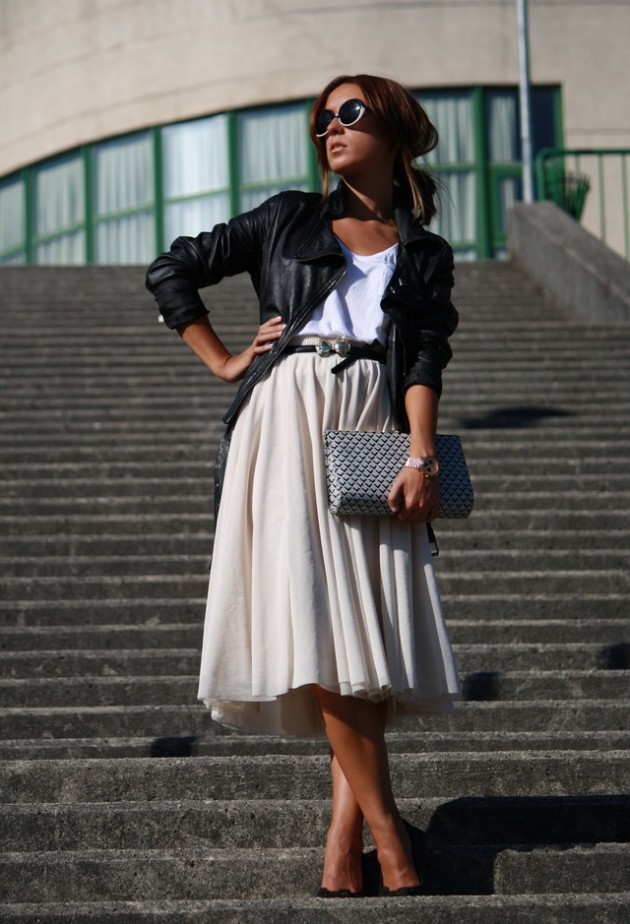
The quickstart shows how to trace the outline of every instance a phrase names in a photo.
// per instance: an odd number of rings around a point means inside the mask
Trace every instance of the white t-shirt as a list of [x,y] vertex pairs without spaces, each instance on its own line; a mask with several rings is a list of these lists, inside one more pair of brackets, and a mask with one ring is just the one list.
[[395,268],[399,245],[395,244],[383,251],[369,255],[356,255],[339,240],[347,265],[346,274],[337,287],[314,311],[307,323],[299,330],[299,336],[342,337],[356,343],[370,344],[377,340],[386,346],[389,320],[380,307],[381,300]]

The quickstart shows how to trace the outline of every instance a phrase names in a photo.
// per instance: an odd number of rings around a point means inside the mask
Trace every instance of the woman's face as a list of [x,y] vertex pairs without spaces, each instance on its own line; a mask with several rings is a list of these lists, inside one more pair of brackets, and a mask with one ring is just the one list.
[[[328,126],[328,132],[324,139],[327,163],[330,169],[347,180],[368,175],[376,171],[381,174],[385,169],[392,173],[395,157],[395,148],[389,139],[385,136],[379,123],[369,110],[353,125],[346,127],[341,124],[338,118],[333,119]],[[360,87],[351,83],[341,85],[331,92],[322,108],[338,113],[342,105],[348,100],[357,99],[367,103]]]

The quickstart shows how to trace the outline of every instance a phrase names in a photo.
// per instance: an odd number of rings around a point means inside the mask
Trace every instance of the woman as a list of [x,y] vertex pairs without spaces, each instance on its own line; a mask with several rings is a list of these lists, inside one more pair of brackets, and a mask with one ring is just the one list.
[[[362,824],[366,819],[379,855],[382,895],[416,895],[422,885],[407,831],[394,802],[384,735],[386,722],[402,712],[447,711],[460,691],[430,558],[426,524],[437,515],[439,500],[434,444],[442,370],[452,355],[447,341],[458,321],[450,299],[453,263],[451,247],[421,226],[433,217],[435,184],[429,176],[412,168],[412,160],[435,147],[438,135],[420,106],[396,81],[361,75],[334,79],[313,104],[310,127],[324,181],[324,196],[299,192],[282,192],[256,209],[193,239],[180,237],[149,269],[147,281],[164,319],[216,376],[242,384],[225,418],[231,440],[225,470],[216,472],[222,493],[208,597],[199,693],[217,721],[248,732],[306,735],[324,731],[330,744],[333,803],[320,896],[362,895]],[[396,426],[411,432],[410,457],[390,489],[391,518],[335,517],[327,508],[322,436],[326,428],[386,430]],[[235,356],[229,353],[209,323],[197,289],[244,270],[249,272],[260,301],[260,327],[250,346]],[[341,177],[338,189],[328,194],[329,172]]]

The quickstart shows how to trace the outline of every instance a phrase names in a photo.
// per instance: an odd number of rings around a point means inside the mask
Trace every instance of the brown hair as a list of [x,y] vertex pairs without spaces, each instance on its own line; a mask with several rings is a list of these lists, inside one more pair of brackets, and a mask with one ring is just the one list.
[[330,185],[329,168],[327,160],[325,138],[317,138],[315,134],[315,119],[331,93],[342,84],[351,83],[360,87],[370,110],[382,127],[384,132],[394,143],[398,149],[394,170],[394,180],[411,198],[412,208],[417,211],[422,222],[427,225],[436,213],[435,199],[437,188],[434,178],[427,172],[413,165],[412,161],[434,149],[438,141],[438,133],[420,104],[401,84],[389,78],[361,74],[353,76],[339,76],[329,82],[312,106],[309,123],[310,135],[316,149],[324,196],[328,195]]

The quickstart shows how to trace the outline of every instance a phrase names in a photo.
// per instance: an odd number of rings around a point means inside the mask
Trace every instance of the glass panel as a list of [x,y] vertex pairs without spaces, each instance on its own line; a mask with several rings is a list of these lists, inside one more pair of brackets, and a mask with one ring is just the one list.
[[9,256],[0,257],[0,265],[24,265],[26,262],[26,253],[23,251],[14,253]]
[[226,193],[192,200],[167,204],[165,208],[165,241],[164,246],[168,247],[173,240],[179,236],[197,236],[201,231],[209,230],[218,223],[227,221],[230,216],[230,196]]
[[[153,204],[153,154],[150,133],[143,133],[139,135],[129,136],[99,145],[94,148],[93,162],[95,215],[110,217],[97,221],[95,228],[95,262],[99,264],[127,264],[142,263],[152,258],[154,249],[154,219],[152,210],[145,207]],[[124,215],[116,215],[117,212],[129,211],[136,207],[137,211]]]
[[228,120],[226,115],[219,115],[211,118],[167,127],[162,130],[163,174],[163,183],[164,195],[167,199],[229,188],[228,136]]
[[304,108],[300,105],[277,107],[240,113],[238,118],[240,184],[261,183],[277,180],[289,180],[288,184],[279,184],[278,189],[293,187],[292,178],[305,178],[308,170],[308,136]]
[[7,181],[0,186],[0,253],[18,247],[24,247],[26,234],[25,219],[25,193],[23,180],[19,177],[11,181]]
[[95,230],[96,263],[101,264],[143,264],[149,262],[154,256],[154,216],[150,210],[99,222]]
[[51,234],[84,222],[85,218],[84,178],[83,161],[81,155],[77,154],[34,169],[33,174],[34,206],[34,231],[36,237]]
[[518,120],[517,97],[515,91],[489,91],[487,98],[488,134],[489,159],[491,163],[508,163],[520,160],[520,129]]
[[81,230],[74,233],[58,236],[37,244],[34,249],[34,262],[39,265],[83,265],[85,261],[85,232]]
[[152,203],[154,185],[152,147],[150,133],[143,133],[95,146],[93,154],[94,189],[94,207],[96,216],[103,216],[138,206],[145,206]]
[[475,163],[474,145],[473,104],[470,94],[449,94],[440,95],[433,94],[420,97],[420,101],[439,134],[439,142],[437,148],[426,156],[426,163],[434,164]]
[[466,171],[462,172],[440,172],[438,176],[438,213],[429,228],[447,239],[451,244],[475,242],[477,235],[476,181],[474,173]]
[[[419,98],[429,117],[438,130],[439,140],[438,147],[422,160],[434,174],[438,183],[438,214],[431,224],[431,229],[445,237],[452,245],[469,244],[477,241],[477,180],[475,170],[475,141],[473,99],[469,92],[424,93]],[[458,259],[469,259],[476,256],[476,250],[462,248],[458,253]],[[459,166],[458,170],[449,170],[448,166]]]
[[555,89],[551,87],[532,87],[530,100],[532,127],[532,142],[534,155],[543,148],[556,146],[557,142],[554,106],[555,100]]

